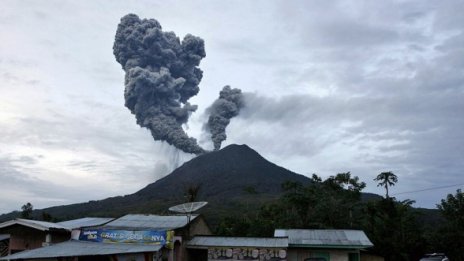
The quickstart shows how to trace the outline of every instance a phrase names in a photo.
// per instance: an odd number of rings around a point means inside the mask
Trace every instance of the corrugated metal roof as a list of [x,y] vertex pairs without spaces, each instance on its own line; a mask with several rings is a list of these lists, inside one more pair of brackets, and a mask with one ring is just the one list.
[[7,221],[0,224],[0,228],[2,228],[14,225],[21,225],[37,229],[43,231],[47,231],[53,229],[61,229],[69,231],[71,230],[66,227],[56,223],[41,221],[25,219],[18,219],[20,218],[8,221]]
[[132,244],[100,243],[73,240],[44,247],[25,251],[8,256],[0,257],[0,260],[34,259],[43,258],[71,257],[76,256],[105,255],[151,252],[156,252],[163,247],[159,245],[148,245]]
[[288,237],[261,238],[255,237],[227,237],[205,236],[196,236],[188,242],[188,247],[194,248],[209,247],[255,247],[278,248],[288,248]]
[[325,230],[295,229],[276,229],[274,236],[288,236],[289,241],[289,245],[297,247],[299,246],[344,247],[353,247],[362,248],[374,246],[362,230]]
[[10,235],[8,234],[0,234],[0,241],[2,241],[10,238]]
[[115,219],[113,218],[108,218],[90,217],[86,217],[84,218],[83,218],[59,222],[57,224],[67,227],[70,229],[74,229],[84,227],[100,226],[105,224]]
[[[126,228],[131,228],[139,230],[144,229],[174,229],[183,227],[187,225],[187,217],[184,215],[173,215],[169,216],[149,215],[139,215],[129,214],[115,220],[103,226],[105,227]],[[191,221],[195,219],[199,215],[191,215]]]

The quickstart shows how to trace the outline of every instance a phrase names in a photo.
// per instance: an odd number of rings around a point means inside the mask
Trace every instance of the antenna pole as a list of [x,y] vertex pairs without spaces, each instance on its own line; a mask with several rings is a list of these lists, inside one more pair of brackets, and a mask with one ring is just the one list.
[[187,227],[186,236],[189,241],[190,239],[190,227],[191,213],[193,212],[188,212],[186,213],[187,215],[187,224],[186,229]]

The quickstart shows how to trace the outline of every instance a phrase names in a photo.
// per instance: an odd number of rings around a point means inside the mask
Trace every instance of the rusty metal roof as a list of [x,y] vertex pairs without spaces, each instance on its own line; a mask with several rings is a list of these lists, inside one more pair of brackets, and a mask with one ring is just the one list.
[[163,247],[159,245],[124,244],[106,243],[100,243],[72,240],[35,249],[21,252],[8,256],[0,257],[0,260],[36,259],[43,258],[71,257],[80,256],[108,255],[115,254],[141,253],[148,252],[157,252]]
[[274,235],[275,236],[288,236],[289,246],[296,247],[322,247],[345,248],[365,248],[374,246],[362,230],[344,230],[322,229],[276,229]]
[[288,238],[286,237],[260,238],[262,237],[230,237],[208,236],[196,236],[188,242],[187,246],[190,248],[196,248],[219,247],[255,247],[278,248],[288,248]]

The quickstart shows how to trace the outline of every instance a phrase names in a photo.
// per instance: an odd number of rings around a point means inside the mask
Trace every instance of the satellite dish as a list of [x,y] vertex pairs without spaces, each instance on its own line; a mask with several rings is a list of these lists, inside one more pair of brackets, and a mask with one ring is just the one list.
[[209,202],[201,201],[199,202],[190,202],[174,206],[169,208],[169,211],[186,214],[187,218],[187,225],[186,223],[187,229],[187,238],[190,238],[190,228],[189,228],[191,216],[193,211],[196,211],[205,206]]
[[187,202],[189,203],[185,203],[171,207],[168,209],[173,212],[189,214],[201,208],[207,204],[209,202]]

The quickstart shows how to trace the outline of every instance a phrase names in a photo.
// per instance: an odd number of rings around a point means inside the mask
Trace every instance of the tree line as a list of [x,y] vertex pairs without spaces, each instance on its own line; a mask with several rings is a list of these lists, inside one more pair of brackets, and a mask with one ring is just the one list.
[[[296,182],[285,182],[282,186],[284,193],[277,201],[262,205],[258,210],[250,211],[244,211],[236,215],[223,218],[216,230],[216,234],[226,236],[261,236],[272,237],[275,228],[326,229],[359,229],[364,231],[375,246],[368,251],[384,257],[386,261],[419,260],[423,254],[433,252],[445,252],[452,261],[464,261],[464,193],[458,189],[455,194],[450,194],[437,205],[441,218],[435,223],[423,222],[426,218],[422,212],[412,206],[414,200],[405,200],[401,201],[389,196],[389,188],[398,182],[398,178],[393,172],[382,172],[374,180],[387,191],[385,197],[373,200],[362,200],[362,191],[367,185],[348,172],[338,174],[325,179],[313,174],[309,186]],[[252,191],[248,188],[245,192]]]

